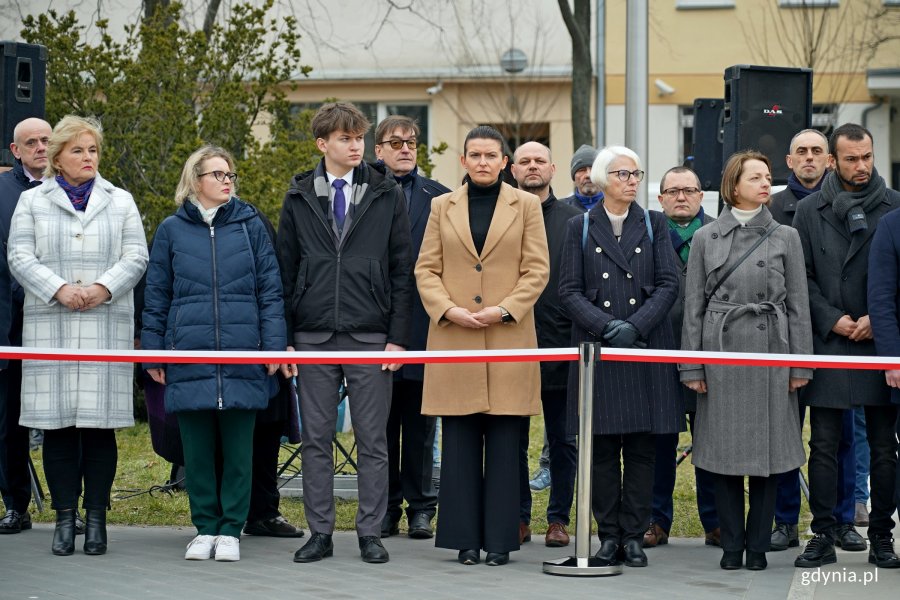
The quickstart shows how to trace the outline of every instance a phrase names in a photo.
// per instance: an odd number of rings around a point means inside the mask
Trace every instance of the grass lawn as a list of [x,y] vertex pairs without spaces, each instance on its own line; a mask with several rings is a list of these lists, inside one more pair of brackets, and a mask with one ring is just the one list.
[[[113,487],[112,511],[107,515],[110,524],[191,526],[187,494],[182,492],[168,493],[153,489],[164,484],[170,475],[170,465],[154,453],[151,446],[149,428],[146,423],[139,423],[135,427],[118,431],[117,438],[119,455],[117,474]],[[693,469],[688,458],[678,469],[674,497],[675,517],[671,535],[681,537],[698,537],[703,535],[696,508]],[[546,530],[546,509],[550,490],[533,493],[532,530],[542,535]],[[336,504],[336,528],[340,530],[354,529],[356,502],[337,499]],[[531,421],[531,443],[529,449],[530,474],[536,470],[541,447],[543,419],[535,416]],[[302,500],[286,497],[281,499],[281,511],[289,521],[305,527]],[[52,522],[55,517],[47,497],[43,513],[33,513],[33,518],[40,522]],[[41,453],[37,451],[31,454],[43,487],[46,492]],[[805,531],[811,519],[807,502],[804,497],[801,510],[801,532]],[[690,436],[686,432],[681,436],[679,451],[690,443]],[[348,449],[352,444],[352,434],[341,434],[343,443]],[[283,447],[281,459],[286,460],[291,453]],[[573,506],[570,534],[574,531],[575,513]],[[804,441],[808,440],[808,424],[804,431]]]

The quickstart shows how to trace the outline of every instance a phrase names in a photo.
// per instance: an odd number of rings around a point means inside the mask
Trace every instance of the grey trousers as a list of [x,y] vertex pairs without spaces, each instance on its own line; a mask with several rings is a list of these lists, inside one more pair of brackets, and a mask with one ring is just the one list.
[[[381,370],[381,365],[342,365],[300,364],[299,369],[299,392],[302,423],[302,446],[303,498],[308,525],[312,533],[332,534],[334,529],[335,509],[333,488],[334,474],[334,458],[332,442],[337,422],[338,392],[341,381],[346,378],[350,410],[358,453],[358,490],[359,502],[356,520],[358,536],[380,536],[381,523],[386,513],[388,489],[388,456],[386,430],[391,401],[392,372]],[[296,351],[383,351],[384,343],[362,342],[345,333],[337,333],[325,342],[312,344],[295,340]]]

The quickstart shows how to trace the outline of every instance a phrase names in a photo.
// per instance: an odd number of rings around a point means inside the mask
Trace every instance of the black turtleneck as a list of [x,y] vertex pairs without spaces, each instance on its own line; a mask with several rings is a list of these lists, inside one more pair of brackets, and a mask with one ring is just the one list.
[[470,180],[468,184],[469,213],[470,230],[476,250],[480,255],[484,245],[494,212],[502,181],[498,179],[495,183],[489,186],[481,186]]

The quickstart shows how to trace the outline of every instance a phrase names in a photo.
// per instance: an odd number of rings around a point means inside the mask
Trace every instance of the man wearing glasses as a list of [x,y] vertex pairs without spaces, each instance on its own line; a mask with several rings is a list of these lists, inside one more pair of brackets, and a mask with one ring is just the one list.
[[[426,539],[433,537],[432,521],[436,513],[437,493],[432,478],[433,449],[436,419],[421,414],[424,369],[422,364],[407,364],[394,373],[391,408],[387,424],[388,462],[388,493],[387,512],[381,524],[381,537],[388,537],[399,533],[399,523],[403,513],[402,505],[405,498],[409,538]],[[375,152],[379,164],[387,169],[386,178],[395,180],[404,193],[411,231],[412,255],[414,262],[420,250],[430,212],[432,198],[450,192],[445,186],[420,174],[417,168],[418,125],[412,118],[397,115],[387,117],[377,126]],[[429,320],[418,293],[413,289],[409,350],[425,350]]]
[[[42,184],[47,163],[47,147],[52,130],[50,124],[39,118],[27,118],[15,127],[10,149],[16,160],[12,170],[0,175],[0,235],[3,243],[0,264],[0,345],[21,345],[21,313],[24,296],[22,288],[11,281],[7,268],[6,245],[12,216],[21,192]],[[0,362],[0,463],[0,489],[6,509],[5,515],[0,521],[0,534],[15,534],[32,527],[27,509],[31,495],[31,483],[28,465],[29,429],[19,425],[21,377],[21,361],[4,361]],[[10,305],[10,286],[12,286],[12,309]]]
[[[676,255],[676,263],[679,274],[679,295],[669,314],[676,343],[680,346],[687,265],[693,236],[697,229],[715,220],[705,214],[701,206],[703,195],[699,178],[690,168],[680,166],[669,169],[661,179],[658,200],[666,217],[670,236]],[[676,456],[679,434],[663,434],[656,436],[656,455],[651,522],[643,538],[644,548],[667,544],[673,518],[673,495],[676,478]],[[705,544],[713,546],[720,546],[720,533],[713,492],[714,481],[710,473],[695,467],[697,506],[700,520],[705,532]],[[692,430],[696,411],[696,392],[684,388],[685,407]]]

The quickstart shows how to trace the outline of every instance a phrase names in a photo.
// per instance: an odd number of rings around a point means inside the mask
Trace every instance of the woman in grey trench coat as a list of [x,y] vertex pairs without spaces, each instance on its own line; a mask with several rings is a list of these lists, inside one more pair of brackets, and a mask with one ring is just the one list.
[[[688,265],[682,340],[682,350],[812,354],[812,342],[805,268],[799,236],[795,229],[775,223],[767,207],[771,185],[770,166],[767,157],[752,150],[732,155],[723,173],[720,195],[729,206],[715,222],[701,228],[694,237]],[[746,568],[757,571],[767,567],[765,554],[769,546],[769,531],[773,519],[777,478],[771,476],[801,466],[805,459],[800,433],[796,390],[812,378],[811,369],[680,364],[682,382],[697,393],[697,419],[694,433],[693,464],[715,474],[716,506],[720,520],[723,556],[719,565],[724,569],[740,569],[746,547]],[[744,476],[749,476],[749,513],[744,521]]]
[[[21,195],[13,216],[8,245],[10,271],[25,290],[23,346],[67,349],[76,356],[80,350],[128,350],[134,347],[133,290],[147,266],[148,252],[140,215],[131,195],[103,179],[97,172],[102,141],[99,122],[68,115],[55,126],[48,147],[47,181]],[[133,425],[133,367],[130,363],[42,361],[23,361],[21,425],[45,430],[43,457],[45,474],[57,517],[52,549],[54,555],[71,555],[74,551],[75,510],[83,482],[86,527],[84,553],[95,555],[107,552],[106,513],[118,458],[114,428]]]

